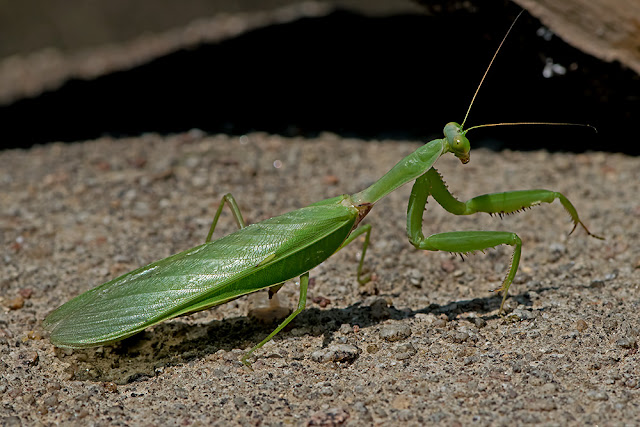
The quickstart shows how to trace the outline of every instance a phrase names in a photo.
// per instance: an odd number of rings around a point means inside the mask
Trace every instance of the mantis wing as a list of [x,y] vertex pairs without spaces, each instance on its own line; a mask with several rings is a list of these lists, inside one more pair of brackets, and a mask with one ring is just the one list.
[[238,297],[288,280],[308,271],[333,254],[348,236],[357,216],[357,209],[337,204],[305,207],[304,208],[251,225],[222,238],[193,248],[125,274],[78,296],[49,314],[43,323],[45,328],[51,331],[51,340],[56,346],[77,348],[101,345],[121,340],[159,322],[184,314],[200,310],[229,301]]

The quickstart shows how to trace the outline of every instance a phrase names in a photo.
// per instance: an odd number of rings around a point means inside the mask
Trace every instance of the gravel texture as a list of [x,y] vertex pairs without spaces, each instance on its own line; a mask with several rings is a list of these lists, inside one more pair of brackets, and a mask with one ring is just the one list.
[[[252,372],[241,365],[238,358],[275,327],[249,317],[250,310],[269,304],[265,292],[159,325],[116,345],[75,351],[54,348],[40,324],[48,312],[79,293],[137,267],[203,242],[221,196],[233,192],[248,222],[255,222],[327,197],[361,190],[420,144],[416,142],[364,141],[324,134],[315,139],[290,139],[262,134],[234,137],[193,132],[165,137],[149,134],[137,139],[108,139],[0,152],[0,239],[3,249],[0,265],[0,425],[90,424],[95,425],[405,425],[593,424],[616,425],[639,422],[640,378],[638,346],[640,174],[637,159],[619,154],[473,151],[468,166],[447,155],[437,166],[458,198],[511,189],[546,188],[562,191],[575,205],[592,232],[607,237],[602,241],[588,237],[580,228],[568,238],[571,224],[558,202],[501,219],[484,215],[454,217],[431,201],[425,214],[425,233],[451,230],[492,229],[517,231],[524,243],[520,271],[511,289],[505,318],[497,315],[500,298],[487,290],[498,287],[509,265],[510,248],[504,247],[466,258],[414,250],[405,236],[405,213],[410,186],[403,187],[379,203],[365,219],[374,227],[365,265],[376,277],[364,287],[357,284],[355,272],[361,245],[355,242],[312,271],[306,310],[289,327],[255,354]],[[281,305],[295,307],[298,285],[287,283],[278,293]],[[216,235],[232,232],[236,226],[226,210]]]

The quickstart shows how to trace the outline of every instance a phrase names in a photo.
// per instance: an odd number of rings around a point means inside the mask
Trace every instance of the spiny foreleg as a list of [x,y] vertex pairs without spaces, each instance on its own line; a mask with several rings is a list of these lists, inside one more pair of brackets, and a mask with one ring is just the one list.
[[425,238],[422,232],[423,220],[422,216],[429,194],[447,211],[456,215],[468,215],[480,212],[499,215],[513,213],[543,203],[552,203],[557,198],[570,215],[574,224],[573,231],[579,224],[591,237],[602,238],[591,233],[581,221],[575,208],[567,198],[560,193],[547,190],[527,190],[488,194],[475,197],[465,202],[460,202],[450,193],[438,172],[432,168],[416,180],[411,193],[407,214],[407,231],[410,241],[416,248],[434,251],[446,251],[461,254],[484,250],[503,244],[514,246],[514,251],[509,270],[498,292],[503,292],[503,298],[498,313],[502,313],[508,290],[516,274],[521,254],[522,243],[517,234],[511,232],[491,231],[471,231],[439,233]]

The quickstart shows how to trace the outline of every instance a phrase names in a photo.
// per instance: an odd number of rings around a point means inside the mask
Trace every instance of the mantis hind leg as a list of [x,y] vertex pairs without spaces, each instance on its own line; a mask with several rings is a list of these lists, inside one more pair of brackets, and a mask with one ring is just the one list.
[[241,229],[245,227],[245,223],[237,203],[231,194],[232,193],[226,193],[223,197],[216,212],[205,242],[206,243],[210,242],[214,231],[226,201],[227,205],[228,204],[239,228]]
[[362,252],[359,263],[357,271],[357,279],[360,284],[364,284],[368,283],[371,279],[370,273],[365,276],[362,275],[363,266],[366,253],[369,243],[372,226],[369,224],[365,224],[353,231],[349,236],[336,251],[336,252],[340,250],[357,238],[361,235],[365,233],[365,237],[363,245]]
[[309,271],[300,276],[300,292],[298,305],[297,309],[293,312],[271,333],[264,339],[247,352],[242,358],[241,361],[243,364],[251,369],[251,366],[248,360],[251,354],[263,346],[273,338],[278,333],[284,328],[301,312],[306,308],[306,298],[309,280]]

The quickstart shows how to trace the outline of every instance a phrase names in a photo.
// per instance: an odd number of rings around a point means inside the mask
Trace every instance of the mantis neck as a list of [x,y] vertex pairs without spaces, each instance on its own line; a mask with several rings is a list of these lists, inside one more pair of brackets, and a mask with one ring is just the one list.
[[364,204],[374,204],[385,196],[403,185],[416,179],[428,171],[440,156],[446,151],[445,147],[447,146],[445,139],[436,139],[422,146],[412,153],[398,162],[395,166],[376,182],[366,189],[351,196],[354,203],[359,205]]

